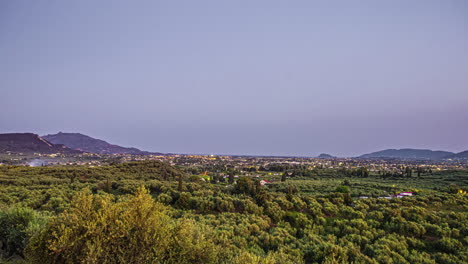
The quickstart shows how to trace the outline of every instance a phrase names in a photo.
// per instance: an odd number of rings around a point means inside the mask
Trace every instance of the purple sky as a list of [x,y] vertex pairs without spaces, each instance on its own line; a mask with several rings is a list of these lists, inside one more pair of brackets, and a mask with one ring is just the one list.
[[134,146],[145,150],[180,153],[250,154],[313,156],[323,152],[341,156],[350,156],[387,148],[424,148],[460,151],[468,149],[468,2],[463,0],[379,1],[223,1],[37,1],[7,0],[0,3],[0,132],[34,132],[42,135],[59,132],[79,132],[125,146]]

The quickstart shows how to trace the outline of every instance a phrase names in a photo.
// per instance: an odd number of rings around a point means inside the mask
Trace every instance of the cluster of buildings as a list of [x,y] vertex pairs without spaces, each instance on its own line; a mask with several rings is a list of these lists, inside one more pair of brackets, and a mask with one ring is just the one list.
[[[321,169],[355,169],[364,167],[371,172],[387,172],[402,173],[406,167],[410,166],[414,168],[418,167],[433,171],[442,170],[448,170],[468,168],[468,162],[445,160],[428,160],[424,161],[412,160],[381,159],[339,158],[319,158],[297,157],[271,157],[249,156],[202,155],[186,155],[182,154],[154,155],[107,154],[93,154],[89,153],[71,154],[46,154],[34,153],[31,158],[35,159],[40,158],[47,159],[50,164],[63,164],[86,165],[98,166],[107,164],[111,161],[116,162],[125,162],[143,160],[156,160],[168,163],[175,166],[179,166],[197,168],[224,171],[222,170],[233,169],[243,172],[245,176],[256,171],[260,171],[273,166],[283,166],[298,167],[311,170],[316,168]],[[19,155],[7,158],[18,163],[25,159],[31,154],[23,156]]]

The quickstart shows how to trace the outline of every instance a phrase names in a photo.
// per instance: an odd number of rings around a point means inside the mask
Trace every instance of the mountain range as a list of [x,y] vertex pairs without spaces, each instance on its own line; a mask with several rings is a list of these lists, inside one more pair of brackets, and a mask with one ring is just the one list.
[[[42,137],[32,133],[16,133],[0,134],[0,153],[10,152],[21,153],[43,153],[45,154],[58,153],[70,154],[83,152],[101,154],[119,154],[142,155],[161,155],[163,153],[143,151],[136,148],[118,146],[99,139],[78,133],[68,133],[58,132],[60,133],[46,135]],[[358,158],[367,159],[387,158],[402,159],[439,160],[440,159],[468,159],[468,150],[459,153],[455,153],[446,151],[436,151],[425,149],[388,149],[370,153],[359,156]],[[336,157],[328,154],[320,154],[318,158],[328,159]]]
[[452,152],[442,151],[436,151],[425,149],[387,149],[385,150],[379,151],[359,156],[359,158],[365,158],[363,159],[374,158],[388,158],[409,159],[443,159],[447,157],[455,155],[456,154]]
[[102,154],[119,154],[142,155],[161,155],[161,153],[156,153],[145,151],[140,150],[136,148],[129,148],[111,144],[103,140],[93,138],[89,136],[78,133],[66,133],[60,132],[56,134],[51,134],[43,136],[42,138],[54,144],[62,144],[70,148],[85,152],[91,153]]

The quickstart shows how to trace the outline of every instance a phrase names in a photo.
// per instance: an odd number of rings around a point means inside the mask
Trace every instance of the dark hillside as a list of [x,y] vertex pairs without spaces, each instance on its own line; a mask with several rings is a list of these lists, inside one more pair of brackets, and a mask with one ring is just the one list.
[[0,134],[0,153],[10,152],[17,153],[42,153],[46,154],[59,153],[80,153],[80,151],[70,149],[65,146],[57,144],[54,144],[35,134],[31,133],[10,133],[6,134]]
[[162,154],[160,153],[153,153],[145,151],[142,151],[136,148],[129,148],[111,144],[103,140],[97,139],[78,133],[64,133],[60,132],[57,134],[52,134],[43,136],[43,138],[54,144],[62,144],[70,148],[86,152],[100,154],[122,154],[141,155]]

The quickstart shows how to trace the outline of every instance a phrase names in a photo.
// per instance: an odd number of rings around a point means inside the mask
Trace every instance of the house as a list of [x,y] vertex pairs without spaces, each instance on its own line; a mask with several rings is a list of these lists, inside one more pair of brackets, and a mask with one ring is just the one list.
[[387,196],[388,197],[378,197],[381,198],[389,199],[398,198],[402,198],[410,196],[413,196],[413,192],[400,192],[399,194]]
[[402,196],[413,196],[413,192],[400,192],[399,195]]
[[260,182],[261,186],[263,186],[271,182],[265,180],[261,180]]

